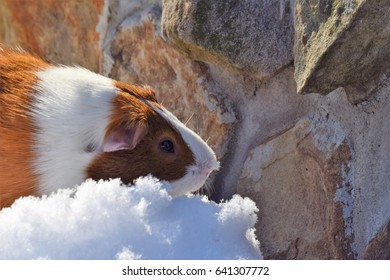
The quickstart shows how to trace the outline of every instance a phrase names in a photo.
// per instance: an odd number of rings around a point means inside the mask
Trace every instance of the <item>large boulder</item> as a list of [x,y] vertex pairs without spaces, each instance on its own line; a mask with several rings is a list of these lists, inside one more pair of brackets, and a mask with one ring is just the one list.
[[356,104],[368,98],[372,91],[389,70],[390,64],[390,25],[389,17],[390,11],[390,2],[386,0],[370,1],[366,0],[344,1],[325,0],[321,1],[313,0],[306,1],[298,0],[296,4],[295,21],[295,75],[298,93],[315,93],[326,94],[339,87],[345,87],[350,101]]
[[273,76],[278,70],[292,63],[293,57],[293,29],[292,10],[287,1],[258,1],[254,0],[244,1],[227,0],[223,1],[195,0],[163,0],[162,31],[166,39],[174,46],[188,54],[195,60],[217,63],[228,64],[240,72],[262,78]]

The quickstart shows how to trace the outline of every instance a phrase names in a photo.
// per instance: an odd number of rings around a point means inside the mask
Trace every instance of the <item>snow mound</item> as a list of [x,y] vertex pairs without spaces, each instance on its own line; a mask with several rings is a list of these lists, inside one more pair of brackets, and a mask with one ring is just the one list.
[[253,228],[257,219],[256,214],[257,208],[252,200],[235,195],[230,201],[217,204],[201,196],[191,196],[171,197],[168,192],[169,185],[149,176],[137,180],[133,187],[127,187],[118,179],[96,182],[88,179],[81,185],[72,189],[62,189],[51,195],[40,198],[28,197],[19,199],[9,208],[4,208],[0,213],[0,259],[258,259],[262,258]]

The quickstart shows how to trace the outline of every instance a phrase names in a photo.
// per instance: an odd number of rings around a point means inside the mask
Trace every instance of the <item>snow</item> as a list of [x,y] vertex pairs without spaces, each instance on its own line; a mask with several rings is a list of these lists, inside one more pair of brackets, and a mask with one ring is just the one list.
[[34,197],[19,198],[11,207],[0,210],[0,259],[208,259],[263,259],[254,232],[257,208],[252,200],[236,195],[229,201],[217,204],[202,196],[193,195],[174,197],[169,195],[169,185],[150,176],[138,179],[131,188],[123,184],[117,179],[96,182],[89,179],[79,186],[69,189],[62,189],[51,195],[40,198]]

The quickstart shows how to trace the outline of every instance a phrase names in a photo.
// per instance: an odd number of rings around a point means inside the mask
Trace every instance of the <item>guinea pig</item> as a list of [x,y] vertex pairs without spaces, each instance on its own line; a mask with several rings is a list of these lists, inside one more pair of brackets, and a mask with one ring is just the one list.
[[141,87],[120,82],[94,73],[84,68],[53,65],[25,52],[7,49],[0,46],[0,208],[9,206],[20,196],[49,194],[60,188],[72,187],[81,183],[88,178],[96,180],[102,179],[119,178],[127,184],[139,177],[151,174],[161,180],[171,182],[171,195],[180,195],[192,192],[202,187],[212,171],[219,168],[219,164],[213,151],[198,135],[188,128],[156,100],[155,93],[148,87]]

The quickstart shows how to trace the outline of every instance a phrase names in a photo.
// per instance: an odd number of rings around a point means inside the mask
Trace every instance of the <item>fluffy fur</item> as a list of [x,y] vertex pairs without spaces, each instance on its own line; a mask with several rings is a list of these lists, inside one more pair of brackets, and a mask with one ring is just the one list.
[[32,132],[37,130],[34,122],[29,116],[32,106],[32,97],[29,93],[33,91],[33,86],[37,80],[36,72],[47,67],[47,64],[40,60],[22,53],[14,52],[4,49],[0,47],[0,208],[8,206],[18,197],[37,193],[36,187],[37,183],[37,177],[32,168],[32,163],[36,155],[33,146],[34,140]]

